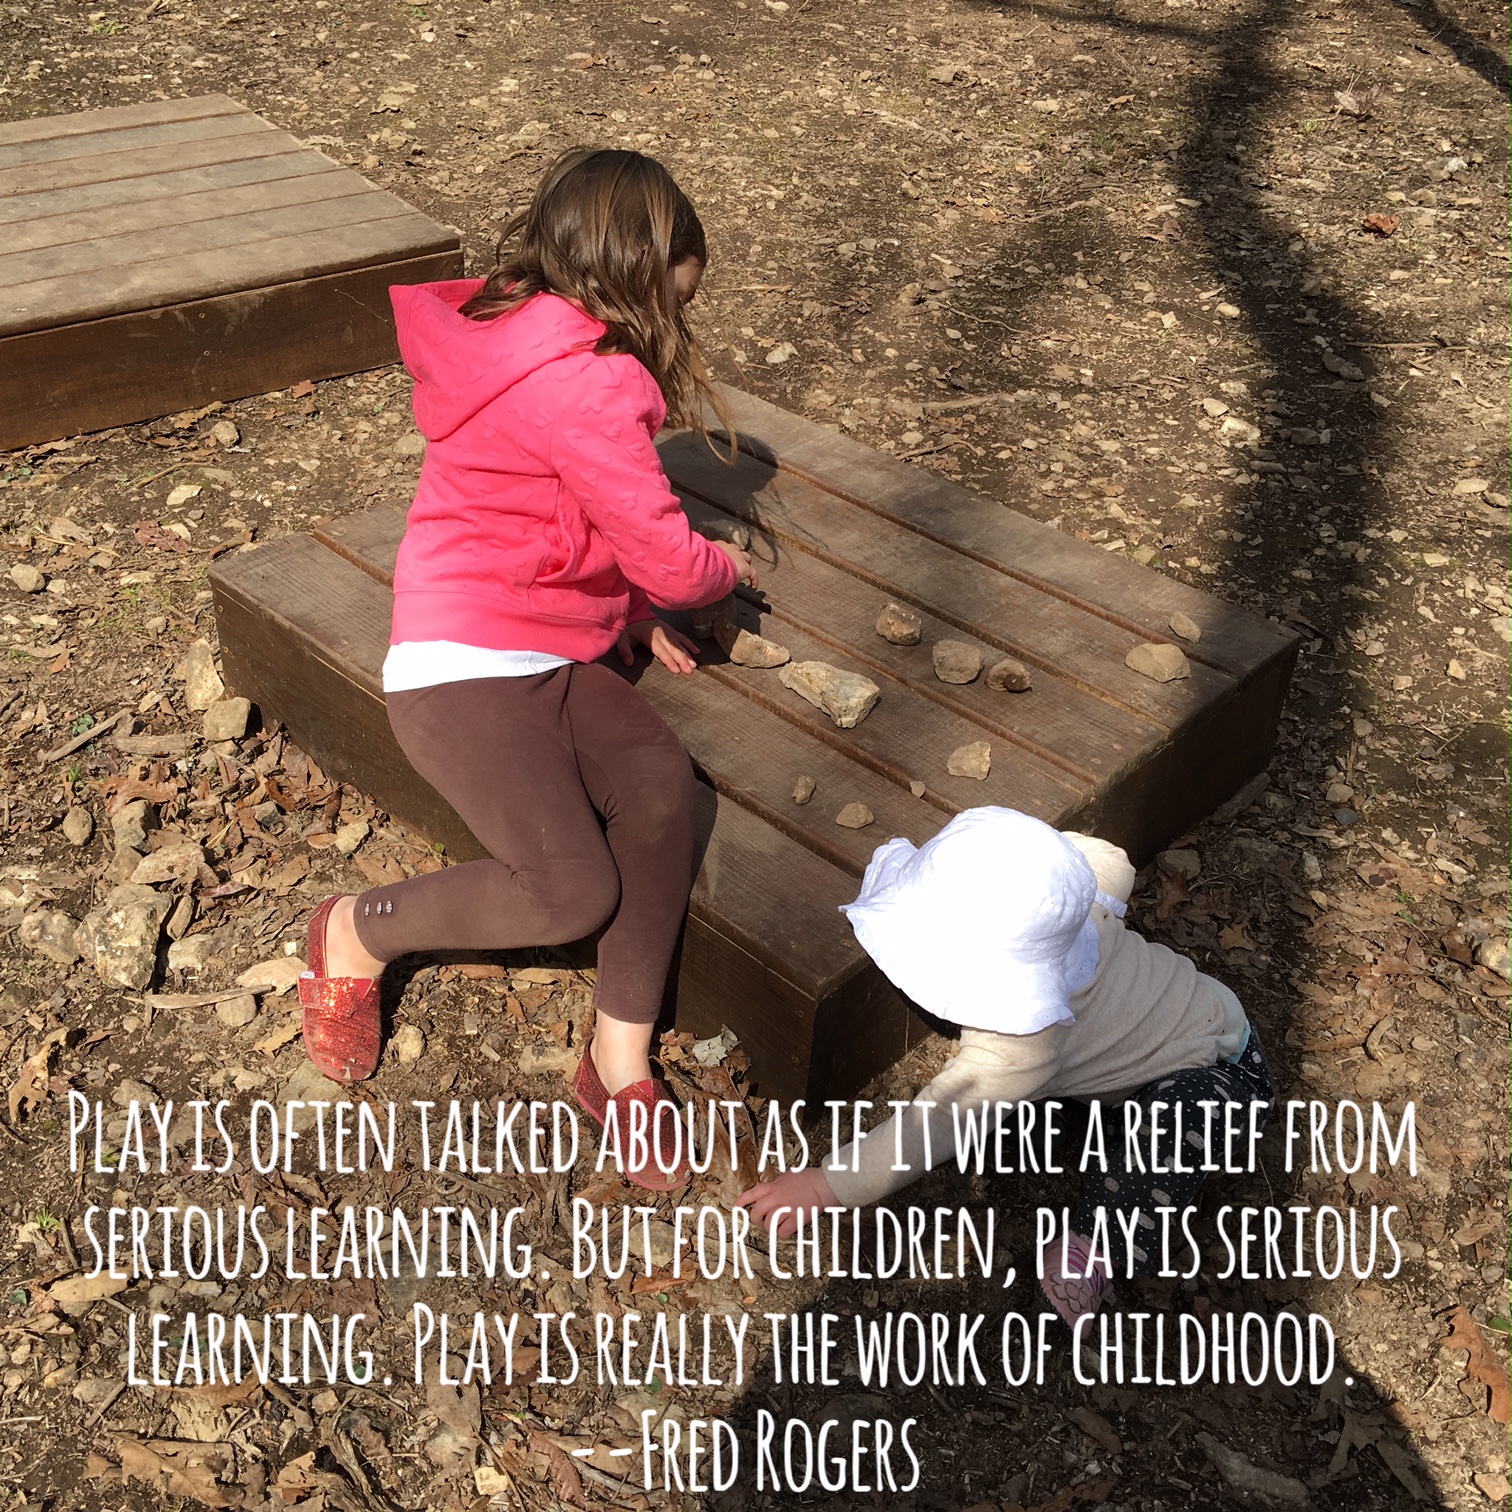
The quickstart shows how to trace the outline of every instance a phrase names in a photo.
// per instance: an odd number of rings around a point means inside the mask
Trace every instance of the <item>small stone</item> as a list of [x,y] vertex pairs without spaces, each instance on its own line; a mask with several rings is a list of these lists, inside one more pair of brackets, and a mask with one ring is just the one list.
[[211,428],[210,435],[220,447],[227,449],[237,446],[241,439],[241,434],[235,422],[229,419],[221,419]]
[[70,966],[79,959],[80,951],[74,940],[79,922],[60,910],[40,909],[24,915],[19,928],[19,937],[22,944],[45,958],[63,966]]
[[912,795],[916,798],[922,798],[926,791],[926,785],[923,781],[915,779],[909,782],[909,788]]
[[1356,811],[1348,807],[1337,807],[1332,812],[1336,823],[1342,828],[1352,827],[1358,820],[1358,815]]
[[1335,781],[1329,785],[1326,791],[1325,800],[1331,806],[1335,806],[1349,803],[1355,796],[1355,790],[1349,785],[1341,781]]
[[811,800],[817,788],[817,784],[813,778],[805,775],[798,778],[792,791],[792,800],[799,805],[805,805]]
[[953,751],[947,761],[947,769],[950,775],[983,780],[989,775],[991,763],[991,747],[988,741],[976,741],[960,747]]
[[117,850],[126,849],[140,851],[146,846],[147,806],[145,800],[137,799],[128,803],[110,817],[114,844]]
[[1186,657],[1176,646],[1166,643],[1148,643],[1134,646],[1125,657],[1126,666],[1158,682],[1167,682],[1190,677],[1190,667]]
[[775,345],[768,350],[765,356],[766,364],[775,366],[784,364],[797,354],[797,348],[790,342],[785,341]]
[[1179,876],[1189,881],[1194,880],[1201,874],[1201,856],[1195,849],[1185,848],[1175,848],[1160,852],[1156,858],[1157,867],[1168,875]]
[[1317,857],[1312,851],[1304,851],[1302,855],[1302,870],[1304,881],[1315,884],[1322,880],[1322,867]]
[[186,892],[177,899],[165,923],[165,932],[171,941],[178,942],[184,935],[195,918],[195,909],[192,895]]
[[167,496],[165,503],[166,510],[176,511],[196,498],[201,493],[203,484],[180,484],[172,489]]
[[870,809],[864,804],[858,801],[853,801],[842,808],[836,817],[835,822],[838,826],[853,829],[861,829],[874,823],[875,817]]
[[1130,559],[1142,566],[1149,567],[1160,559],[1160,549],[1155,546],[1147,543],[1136,547],[1130,553]]
[[340,826],[335,832],[335,848],[341,855],[348,856],[353,855],[370,833],[370,825],[365,821],[360,820]]
[[159,637],[166,631],[168,623],[167,616],[161,615],[148,616],[144,621],[144,632],[151,637]]
[[94,820],[88,809],[76,804],[69,809],[62,822],[61,828],[64,836],[74,847],[81,848],[87,844],[92,837],[94,830]]
[[869,714],[879,700],[881,691],[877,684],[858,674],[843,671],[819,660],[786,664],[778,674],[783,685],[826,713],[842,729],[854,728]]
[[1231,414],[1222,418],[1218,433],[1222,439],[1250,445],[1258,444],[1261,439],[1260,428]]
[[1464,667],[1457,659],[1451,658],[1446,667],[1446,674],[1451,680],[1464,681],[1467,675]]
[[427,444],[426,439],[418,432],[411,432],[400,438],[392,448],[393,455],[402,459],[422,458],[426,454]]
[[217,700],[205,711],[203,727],[203,738],[209,742],[240,739],[246,734],[251,708],[250,700],[242,696]]
[[308,969],[305,961],[297,954],[277,956],[248,968],[237,977],[237,984],[255,992],[269,992],[280,996],[295,986],[303,972]]
[[170,883],[185,890],[199,880],[203,880],[202,873],[208,871],[202,847],[197,842],[187,841],[180,844],[166,846],[145,856],[134,869],[130,880],[135,885],[148,887]]
[[167,955],[167,962],[170,970],[193,973],[203,970],[216,949],[217,941],[214,934],[207,932],[174,941],[170,944]]
[[961,71],[959,66],[951,64],[940,64],[928,70],[927,76],[931,81],[946,84],[951,84]]
[[9,576],[13,584],[23,593],[33,594],[42,590],[46,583],[46,575],[33,565],[26,563],[17,563],[10,569]]
[[201,639],[193,643],[173,671],[174,679],[185,683],[185,702],[190,709],[205,710],[222,698],[225,692],[224,685],[215,667],[214,656],[208,641]]
[[405,1024],[395,1032],[392,1042],[395,1055],[401,1066],[410,1066],[420,1059],[425,1049],[425,1038],[421,1028],[412,1024]]
[[954,685],[969,684],[980,674],[983,661],[982,653],[977,647],[964,642],[949,639],[938,642],[933,648],[932,658],[935,675],[940,681]]
[[792,658],[788,649],[760,635],[749,632],[726,621],[718,621],[714,626],[714,637],[732,662],[738,665],[755,668],[773,668],[786,664]]
[[249,994],[220,1002],[216,1006],[216,1017],[225,1028],[236,1029],[245,1027],[253,1021],[257,1013],[257,1003],[255,997]]
[[80,924],[74,939],[79,952],[105,983],[140,991],[151,983],[156,966],[157,948],[162,925],[172,905],[171,899],[144,885],[124,884],[113,888],[103,903],[90,912]]
[[1219,302],[1215,308],[1217,314],[1227,319],[1238,319],[1241,314],[1240,308],[1228,302]]
[[1173,634],[1191,643],[1200,641],[1202,632],[1200,626],[1190,617],[1183,612],[1177,611],[1169,618],[1168,625]]
[[918,644],[922,635],[922,619],[917,613],[894,603],[889,602],[880,613],[876,623],[876,632],[892,644],[910,646]]
[[725,621],[733,622],[735,613],[735,597],[731,594],[711,604],[695,608],[690,611],[690,630],[696,639],[710,639],[714,634],[716,625]]
[[1226,402],[1209,397],[1202,400],[1202,408],[1207,415],[1212,418],[1219,418],[1230,412],[1230,407]]
[[1512,979],[1512,955],[1509,955],[1509,941],[1503,938],[1489,938],[1479,943],[1475,948],[1474,957],[1479,965],[1505,979]]
[[1489,486],[1487,480],[1476,477],[1468,477],[1457,480],[1453,488],[1453,495],[1460,497],[1476,496],[1487,492]]
[[325,1112],[314,1105],[323,1102],[329,1106],[352,1099],[350,1089],[325,1077],[307,1058],[296,1067],[277,1100],[286,1105],[297,1102],[303,1105],[298,1110],[287,1106],[279,1118],[300,1136],[312,1130]]
[[988,688],[995,691],[1026,692],[1032,688],[1032,676],[1029,668],[1015,658],[1008,657],[995,662],[988,670],[985,681]]

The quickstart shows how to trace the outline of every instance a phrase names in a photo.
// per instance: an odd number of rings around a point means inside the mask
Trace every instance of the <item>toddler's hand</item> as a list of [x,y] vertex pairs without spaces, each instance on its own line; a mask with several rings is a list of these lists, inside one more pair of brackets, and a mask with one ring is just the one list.
[[712,544],[729,556],[736,565],[739,572],[738,581],[754,589],[759,587],[758,576],[749,553],[729,542],[715,540]]
[[789,1237],[797,1228],[796,1210],[804,1210],[806,1223],[811,1225],[816,1218],[818,1210],[839,1205],[830,1185],[820,1170],[811,1168],[800,1171],[789,1172],[750,1188],[736,1199],[735,1205],[750,1208],[755,1226],[766,1232],[770,1215],[782,1208],[789,1209],[778,1221],[777,1237]]
[[657,660],[675,674],[690,674],[696,670],[699,648],[696,642],[659,620],[637,621],[620,634],[617,649],[622,660],[627,666],[634,663],[634,645],[646,645]]

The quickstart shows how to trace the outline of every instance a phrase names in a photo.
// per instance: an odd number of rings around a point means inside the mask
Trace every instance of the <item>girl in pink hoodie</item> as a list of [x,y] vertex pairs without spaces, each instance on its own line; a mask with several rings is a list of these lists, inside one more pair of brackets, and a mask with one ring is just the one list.
[[[323,903],[310,924],[309,969],[300,983],[306,1052],[325,1075],[347,1082],[371,1075],[379,1054],[379,982],[384,964],[412,951],[501,949],[568,942],[599,932],[595,1033],[577,1076],[578,1099],[601,1122],[612,1099],[625,1128],[630,1103],[670,1100],[650,1069],[651,1037],[693,877],[694,779],[686,751],[633,686],[599,659],[614,649],[627,665],[640,644],[675,674],[694,672],[697,645],[657,619],[655,607],[701,607],[756,579],[746,552],[692,533],[652,446],[663,423],[701,427],[704,400],[719,412],[684,315],[707,262],[705,235],[692,206],[661,165],[635,152],[575,150],[560,157],[500,241],[514,246],[489,279],[392,288],[402,355],[415,381],[414,414],[430,445],[396,564],[392,640],[383,679],[391,726],[409,761],[454,807],[492,857]],[[653,1159],[633,1178],[656,1189],[679,1183]]]

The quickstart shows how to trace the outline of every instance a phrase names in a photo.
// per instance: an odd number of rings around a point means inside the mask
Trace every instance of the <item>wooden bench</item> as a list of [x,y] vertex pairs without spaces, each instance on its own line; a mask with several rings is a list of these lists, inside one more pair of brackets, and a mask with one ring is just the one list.
[[[679,1025],[703,1034],[727,1025],[739,1035],[768,1094],[815,1098],[850,1095],[916,1041],[922,1024],[859,949],[841,913],[876,845],[898,833],[921,843],[963,807],[1002,803],[1118,841],[1139,860],[1207,814],[1265,765],[1296,652],[1295,637],[1279,626],[1107,553],[757,399],[729,392],[747,456],[731,469],[688,433],[664,438],[661,456],[695,526],[747,524],[761,569],[762,594],[739,597],[741,623],[788,647],[794,660],[819,660],[867,675],[883,689],[873,713],[846,731],[781,685],[776,672],[733,665],[708,641],[701,672],[687,679],[643,665],[638,686],[684,741],[704,780],[704,853],[670,997]],[[226,676],[334,771],[461,859],[479,850],[449,807],[410,770],[388,731],[380,686],[402,509],[374,509],[226,560],[211,573]],[[1033,689],[1019,694],[937,680],[930,649],[942,637],[966,640],[1032,668]],[[1136,643],[1171,640],[1167,623],[1178,610],[1202,627],[1186,680],[1158,683],[1124,665]],[[920,645],[896,646],[876,633],[877,614],[889,600],[912,608],[924,621]],[[991,772],[983,781],[946,774],[950,752],[977,739],[991,743]],[[854,800],[869,806],[877,822],[859,831],[836,826],[836,812]],[[791,796],[800,776],[818,784],[807,805]]]
[[387,292],[389,285],[454,277],[463,267],[458,235],[307,147],[226,96],[210,95],[0,125],[0,450],[22,446],[393,362],[397,352]]

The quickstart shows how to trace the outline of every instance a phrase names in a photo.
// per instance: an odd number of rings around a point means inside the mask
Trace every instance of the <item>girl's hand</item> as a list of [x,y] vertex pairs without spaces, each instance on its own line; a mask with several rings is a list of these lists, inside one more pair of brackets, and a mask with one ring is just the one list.
[[723,541],[714,541],[710,543],[729,556],[736,565],[740,575],[738,581],[754,589],[759,587],[758,576],[749,553],[729,542]]
[[697,668],[698,646],[696,642],[657,619],[635,622],[620,633],[617,650],[625,665],[633,665],[635,645],[646,645],[659,662],[675,674],[692,674]]
[[787,1208],[777,1225],[777,1237],[788,1237],[797,1230],[796,1209],[805,1211],[805,1223],[811,1227],[819,1210],[839,1205],[830,1185],[820,1170],[811,1168],[787,1173],[749,1189],[736,1199],[735,1205],[750,1208],[755,1225],[766,1233],[769,1217],[779,1209]]

